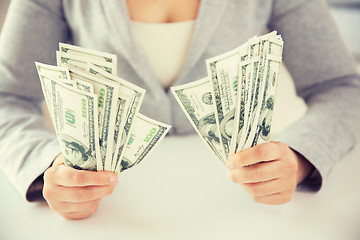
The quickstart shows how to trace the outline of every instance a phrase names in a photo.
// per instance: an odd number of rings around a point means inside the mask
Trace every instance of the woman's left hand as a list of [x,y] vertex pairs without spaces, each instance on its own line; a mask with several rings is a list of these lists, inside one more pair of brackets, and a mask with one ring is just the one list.
[[268,142],[236,153],[231,156],[227,164],[229,178],[235,183],[239,183],[246,192],[250,194],[254,201],[265,204],[271,204],[273,205],[286,203],[291,200],[298,183],[307,177],[313,167],[307,160],[284,144],[279,142]]

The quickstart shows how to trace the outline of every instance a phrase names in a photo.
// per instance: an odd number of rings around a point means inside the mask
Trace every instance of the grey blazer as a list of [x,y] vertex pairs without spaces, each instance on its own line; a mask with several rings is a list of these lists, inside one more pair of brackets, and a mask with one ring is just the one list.
[[[46,125],[41,116],[41,105],[43,97],[33,61],[55,64],[55,53],[59,42],[68,42],[88,48],[110,52],[118,55],[118,75],[146,89],[147,93],[140,112],[173,126],[171,134],[185,134],[194,133],[193,129],[171,94],[164,90],[156,78],[141,49],[136,46],[130,29],[126,1],[122,0],[94,0],[90,1],[54,0],[12,0],[8,15],[1,35],[0,48],[0,166],[22,195],[31,201],[33,190],[29,186],[47,169],[60,150],[53,132]],[[357,140],[360,130],[360,78],[353,61],[334,26],[326,5],[323,0],[202,0],[197,18],[193,37],[182,72],[173,85],[189,82],[206,76],[205,59],[237,47],[253,36],[263,34],[265,29],[276,30],[281,34],[284,40],[284,61],[295,82],[297,94],[303,98],[309,107],[305,116],[282,133],[277,140],[283,142],[306,157],[316,168],[311,177],[304,181],[301,186],[312,191],[318,190],[334,164],[353,147]]]

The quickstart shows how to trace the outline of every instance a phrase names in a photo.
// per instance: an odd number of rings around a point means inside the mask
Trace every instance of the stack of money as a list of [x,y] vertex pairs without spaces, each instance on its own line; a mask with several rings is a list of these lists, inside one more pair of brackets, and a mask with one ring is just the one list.
[[144,98],[145,90],[116,76],[117,62],[116,55],[83,48],[67,44],[60,43],[57,53],[57,66],[53,66],[36,62],[36,66],[40,80],[44,96],[66,165],[76,168],[95,171],[106,171],[119,172],[137,165],[149,154],[168,132],[171,126],[149,118],[138,112]]
[[231,154],[269,140],[272,116],[279,73],[280,65],[282,58],[283,40],[275,31],[259,37],[255,36],[239,47],[223,54],[206,60],[208,76],[194,82],[170,88],[173,94],[192,125],[214,154],[225,164]]

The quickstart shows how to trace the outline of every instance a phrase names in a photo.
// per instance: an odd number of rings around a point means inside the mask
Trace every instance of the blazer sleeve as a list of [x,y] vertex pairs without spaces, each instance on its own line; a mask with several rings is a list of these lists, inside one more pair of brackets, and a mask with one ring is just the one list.
[[[43,101],[43,96],[35,68],[34,61],[55,64],[55,53],[59,41],[66,41],[69,33],[62,11],[62,1],[58,0],[12,0],[9,9],[1,35],[0,46],[0,166],[3,171],[25,199],[31,200],[35,191],[41,194],[41,175],[51,164],[60,151],[55,135],[42,118],[41,106]],[[30,185],[34,182],[36,186]]]
[[299,120],[284,131],[277,139],[286,144],[309,160],[315,168],[311,175],[299,185],[298,189],[314,191],[319,190],[334,165],[347,153],[351,150],[359,139],[360,129],[360,77],[357,71],[355,62],[342,40],[324,0],[274,0],[273,13],[270,20],[269,29],[278,31],[284,39],[284,62],[293,78],[296,89],[298,95],[303,98],[308,107],[306,114]]

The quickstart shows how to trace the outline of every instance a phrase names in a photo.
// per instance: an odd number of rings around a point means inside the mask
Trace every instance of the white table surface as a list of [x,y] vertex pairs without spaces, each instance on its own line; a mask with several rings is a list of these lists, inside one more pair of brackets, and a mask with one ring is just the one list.
[[[37,239],[68,239],[124,239],[128,240],[137,239],[145,240],[150,239],[231,239],[262,240],[266,239],[317,240],[351,240],[360,239],[360,158],[360,146],[358,146],[341,161],[333,170],[326,184],[318,194],[296,193],[290,203],[278,206],[271,206],[255,203],[238,185],[231,182],[226,176],[226,168],[213,155],[197,135],[193,136],[167,137],[149,157],[138,166],[119,175],[119,184],[112,195],[103,199],[97,212],[91,218],[75,221],[65,220],[50,210],[45,203],[26,203],[4,175],[0,171],[0,240]],[[284,128],[303,114],[306,109],[301,101],[295,97],[293,87],[289,81],[283,80],[280,85],[273,125],[273,133],[278,134]],[[281,76],[286,77],[286,71]]]

